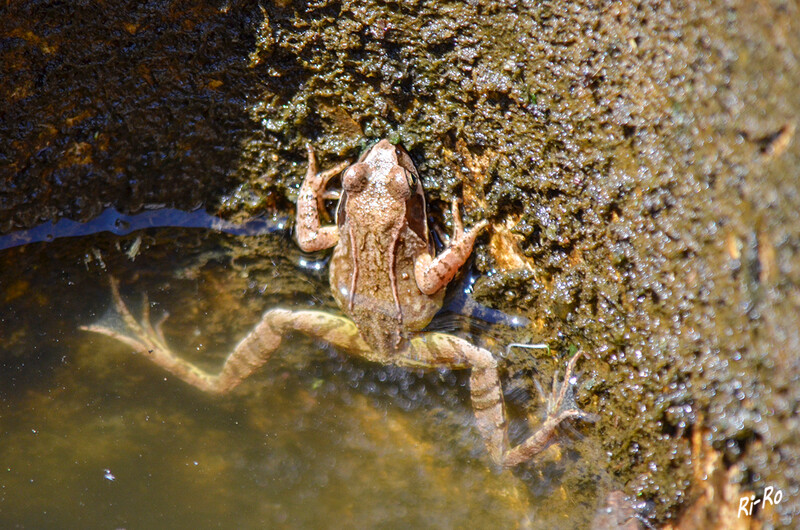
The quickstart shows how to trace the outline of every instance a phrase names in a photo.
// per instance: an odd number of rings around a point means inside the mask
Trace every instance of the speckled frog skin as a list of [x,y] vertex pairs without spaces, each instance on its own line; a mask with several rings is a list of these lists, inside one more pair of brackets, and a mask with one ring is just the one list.
[[[330,269],[330,282],[333,294],[342,310],[355,322],[362,336],[375,351],[388,356],[400,347],[403,339],[408,333],[422,330],[441,307],[445,286],[468,257],[476,235],[487,223],[481,222],[466,235],[458,219],[455,236],[449,249],[434,261],[428,237],[424,195],[417,171],[406,151],[384,140],[371,149],[363,159],[348,168],[343,175],[343,191],[337,211],[337,231],[328,236],[324,246],[335,246]],[[298,221],[297,234],[299,245],[305,250],[316,250],[321,243],[315,226],[317,222],[316,209],[309,209],[309,214]],[[307,178],[303,192],[316,195],[318,191],[312,191],[312,178]],[[301,201],[311,203],[310,197],[301,194]]]
[[530,459],[548,444],[559,424],[568,417],[585,418],[584,412],[565,405],[577,354],[569,361],[564,381],[554,385],[548,404],[548,417],[538,430],[517,447],[508,446],[505,412],[496,361],[490,352],[454,335],[422,331],[441,306],[445,288],[471,253],[477,235],[487,224],[484,220],[465,231],[455,201],[452,208],[454,231],[447,248],[436,257],[429,242],[425,198],[418,172],[406,150],[382,139],[354,164],[345,168],[335,225],[321,226],[320,215],[328,181],[348,165],[344,163],[318,174],[313,149],[308,149],[309,167],[298,197],[296,235],[301,250],[312,252],[334,247],[329,278],[333,294],[345,317],[320,311],[273,309],[266,312],[257,326],[235,347],[218,374],[207,373],[173,353],[167,345],[159,326],[151,326],[146,310],[140,323],[134,318],[121,298],[115,281],[111,282],[114,301],[126,327],[122,330],[95,324],[83,329],[110,336],[133,347],[138,352],[182,380],[207,392],[227,393],[266,362],[286,334],[296,330],[328,342],[349,353],[376,362],[410,367],[470,369],[470,392],[476,423],[493,461],[505,466],[514,466]]

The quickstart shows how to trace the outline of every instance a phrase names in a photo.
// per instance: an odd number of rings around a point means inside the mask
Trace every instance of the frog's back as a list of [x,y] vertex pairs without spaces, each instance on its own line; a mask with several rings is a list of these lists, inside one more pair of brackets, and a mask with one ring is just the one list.
[[[364,340],[380,354],[389,354],[401,347],[405,338],[425,328],[442,305],[445,288],[430,296],[419,291],[414,274],[414,262],[418,254],[427,251],[427,243],[409,228],[405,226],[396,244],[394,273],[397,290],[397,302],[394,298],[387,250],[379,251],[383,243],[371,238],[369,233],[362,234],[358,250],[358,268],[355,272],[349,237],[341,237],[332,257],[330,269],[331,289],[340,308],[356,323]],[[352,306],[350,302],[350,292],[354,272],[356,277]],[[396,310],[399,301],[400,313]]]

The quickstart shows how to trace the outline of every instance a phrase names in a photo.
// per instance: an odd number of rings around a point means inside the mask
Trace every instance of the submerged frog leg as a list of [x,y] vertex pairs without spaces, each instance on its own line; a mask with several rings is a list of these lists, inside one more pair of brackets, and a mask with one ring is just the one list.
[[97,324],[80,328],[105,335],[121,341],[183,381],[204,391],[215,393],[224,393],[230,391],[265,363],[280,344],[283,336],[293,331],[297,331],[330,343],[353,354],[369,357],[370,348],[360,336],[354,323],[346,318],[317,311],[293,311],[282,309],[274,309],[266,312],[259,323],[235,348],[227,358],[219,374],[208,373],[174,354],[167,345],[158,325],[154,327],[148,321],[148,309],[142,310],[145,318],[140,324],[132,315],[120,297],[116,281],[111,279],[112,293],[116,307],[127,329],[120,330]]
[[414,271],[417,284],[420,290],[425,294],[432,295],[450,282],[460,268],[471,254],[475,239],[482,229],[489,223],[485,220],[481,221],[472,227],[469,231],[465,232],[456,200],[452,204],[453,226],[454,224],[453,235],[446,250],[434,258],[431,254],[426,252],[419,255],[416,260]]
[[309,144],[308,149],[308,168],[306,176],[301,186],[297,202],[296,230],[297,240],[301,249],[307,252],[311,252],[328,248],[337,244],[339,236],[338,227],[334,225],[320,226],[320,211],[324,209],[323,200],[326,195],[325,187],[330,179],[349,165],[345,160],[329,170],[317,174],[317,165],[313,149]]
[[514,449],[509,446],[503,398],[495,359],[489,351],[474,345],[463,339],[450,335],[438,333],[429,333],[413,338],[397,363],[404,366],[429,367],[471,368],[470,391],[477,428],[485,440],[489,454],[494,461],[508,468],[527,461],[547,447],[560,423],[569,418],[589,418],[587,414],[567,403],[573,370],[580,353],[576,354],[568,363],[564,380],[560,385],[554,377],[552,396],[548,397],[547,418],[537,431]]
[[544,422],[536,432],[519,445],[505,453],[504,465],[509,467],[514,466],[529,460],[548,446],[556,428],[561,422],[569,418],[575,418],[594,422],[596,417],[573,406],[571,396],[568,400],[574,382],[572,381],[574,369],[578,359],[582,356],[583,352],[579,351],[568,361],[563,381],[558,382],[558,373],[554,374],[551,394],[546,396],[547,410],[547,416]]

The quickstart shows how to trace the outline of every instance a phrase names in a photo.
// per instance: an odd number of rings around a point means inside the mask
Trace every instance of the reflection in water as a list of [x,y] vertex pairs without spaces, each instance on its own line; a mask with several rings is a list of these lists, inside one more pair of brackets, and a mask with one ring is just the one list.
[[[473,424],[465,375],[446,371],[423,374],[353,360],[301,336],[285,341],[270,363],[228,397],[208,396],[170,377],[117,342],[76,330],[79,325],[93,322],[109,303],[106,269],[78,258],[100,247],[109,270],[124,281],[126,296],[135,303],[144,291],[152,295],[154,317],[168,309],[173,315],[165,327],[173,349],[212,370],[266,308],[277,304],[332,307],[329,295],[323,296],[324,270],[300,263],[301,255],[282,233],[257,238],[205,233],[194,248],[177,244],[196,240],[170,232],[163,243],[152,229],[129,236],[144,241],[135,265],[125,254],[115,236],[62,240],[8,250],[0,256],[6,275],[0,286],[0,298],[8,302],[14,328],[0,328],[6,347],[0,384],[0,527],[288,527],[372,526],[477,527],[573,527],[585,522],[590,504],[578,515],[575,505],[584,493],[563,491],[565,464],[546,463],[513,473],[493,469]],[[35,259],[37,269],[9,266]]]
[[254,218],[243,224],[237,224],[211,215],[201,209],[188,212],[170,208],[146,210],[134,215],[123,214],[111,207],[84,224],[67,219],[61,219],[56,222],[46,222],[28,230],[23,230],[0,236],[0,250],[32,243],[52,241],[58,238],[84,236],[107,231],[119,235],[125,235],[141,229],[163,227],[204,228],[236,235],[254,235],[265,234],[285,229],[287,218]]

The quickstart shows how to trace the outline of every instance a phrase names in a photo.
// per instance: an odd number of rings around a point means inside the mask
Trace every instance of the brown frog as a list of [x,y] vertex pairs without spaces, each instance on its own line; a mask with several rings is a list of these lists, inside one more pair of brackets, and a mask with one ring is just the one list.
[[116,282],[111,282],[115,304],[128,330],[118,330],[96,324],[82,328],[118,339],[185,382],[209,392],[224,393],[231,390],[268,360],[287,332],[299,331],[369,360],[409,367],[471,369],[470,392],[477,425],[495,462],[512,467],[530,459],[548,444],[557,426],[567,418],[587,418],[583,412],[565,404],[577,355],[568,363],[563,383],[555,381],[548,402],[548,416],[539,430],[513,449],[508,444],[504,407],[496,361],[490,352],[449,334],[422,331],[443,303],[444,288],[470,255],[477,234],[488,224],[483,220],[465,232],[456,202],[452,207],[454,232],[447,248],[435,257],[429,237],[425,199],[418,172],[406,150],[383,139],[342,173],[343,188],[337,209],[336,225],[320,226],[320,214],[328,181],[348,164],[344,163],[318,174],[313,149],[308,149],[308,170],[298,197],[296,231],[299,248],[309,252],[335,247],[330,268],[330,283],[334,297],[346,317],[319,311],[275,309],[266,312],[257,326],[235,347],[218,374],[209,374],[174,354],[167,346],[159,326],[151,326],[146,303],[141,323],[136,321],[120,297]]

